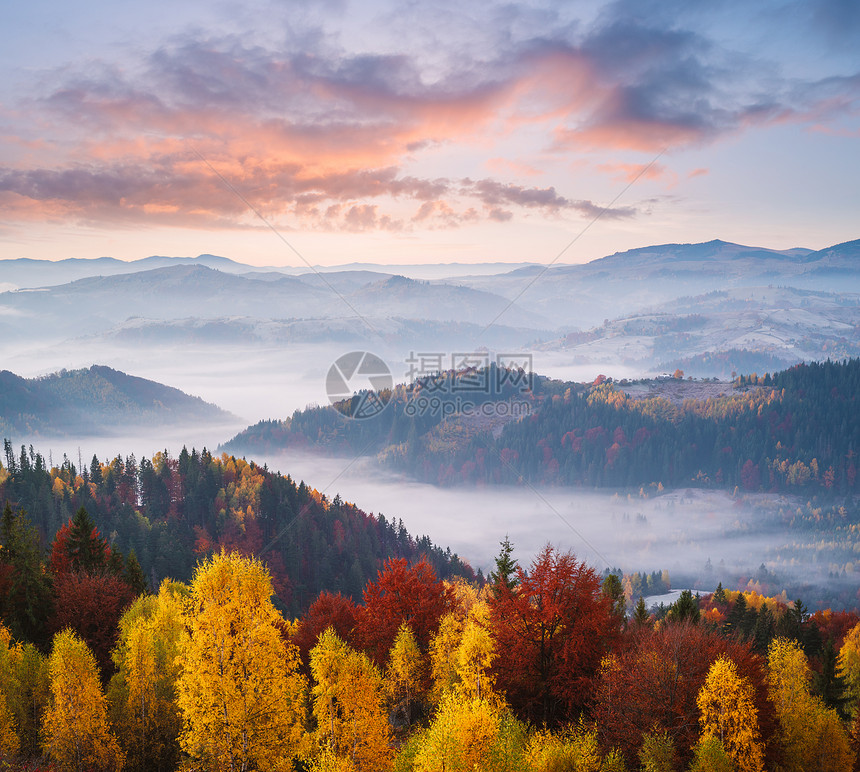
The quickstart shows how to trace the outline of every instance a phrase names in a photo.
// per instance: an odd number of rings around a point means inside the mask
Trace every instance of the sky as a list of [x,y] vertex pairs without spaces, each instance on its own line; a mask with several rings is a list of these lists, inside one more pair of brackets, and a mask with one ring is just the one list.
[[860,3],[853,1],[620,0],[616,2],[440,2],[204,0],[130,2],[31,0],[3,7],[0,38],[0,257],[45,259],[217,254],[255,265],[520,261],[578,263],[637,246],[721,240],[774,248],[820,248],[860,237]]

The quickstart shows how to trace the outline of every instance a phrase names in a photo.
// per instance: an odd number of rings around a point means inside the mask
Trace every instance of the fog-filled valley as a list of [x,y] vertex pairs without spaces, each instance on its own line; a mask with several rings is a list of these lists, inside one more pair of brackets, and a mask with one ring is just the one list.
[[[823,250],[772,251],[713,242],[632,250],[581,266],[455,266],[416,266],[406,278],[379,266],[346,266],[318,272],[298,269],[256,269],[220,258],[154,258],[134,263],[66,260],[47,267],[32,261],[6,261],[0,278],[16,288],[0,295],[3,368],[28,379],[99,365],[178,389],[226,412],[217,416],[153,415],[137,404],[134,409],[144,420],[107,420],[95,411],[71,432],[54,432],[32,420],[6,433],[14,446],[31,445],[56,465],[65,454],[77,467],[133,453],[140,459],[166,450],[173,458],[185,447],[214,451],[250,425],[291,416],[309,406],[329,404],[325,381],[331,364],[349,350],[370,350],[385,362],[395,385],[414,378],[418,358],[429,369],[456,369],[465,357],[525,356],[532,372],[558,381],[589,384],[601,374],[618,384],[678,371],[714,382],[700,398],[731,392],[735,374],[774,372],[798,362],[853,356],[860,350],[860,272],[855,269],[857,241]],[[572,551],[597,567],[637,571],[667,570],[680,581],[708,592],[717,581],[781,589],[832,585],[819,599],[831,603],[852,580],[851,543],[833,546],[830,556],[819,531],[797,531],[803,519],[789,513],[837,506],[822,491],[768,491],[767,485],[736,491],[690,479],[674,488],[563,486],[541,483],[438,487],[376,462],[375,453],[319,456],[320,449],[227,447],[233,452],[312,485],[329,497],[338,494],[365,510],[402,521],[410,534],[425,534],[486,573],[506,533],[526,561],[548,542]]]

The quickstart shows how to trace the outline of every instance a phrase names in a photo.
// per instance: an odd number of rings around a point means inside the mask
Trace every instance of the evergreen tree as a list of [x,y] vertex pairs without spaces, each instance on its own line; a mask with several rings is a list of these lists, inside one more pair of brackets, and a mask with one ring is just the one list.
[[638,627],[642,627],[650,624],[650,617],[643,596],[640,594],[639,598],[635,607],[632,619],[634,624]]
[[668,620],[674,622],[680,622],[688,620],[694,624],[698,623],[700,616],[700,611],[697,599],[693,597],[691,590],[687,589],[682,591],[677,601],[669,606],[667,616]]
[[148,582],[142,570],[134,549],[132,548],[127,557],[124,572],[125,581],[137,596],[148,592]]
[[816,693],[821,697],[827,707],[836,710],[842,720],[849,719],[851,697],[848,693],[845,681],[837,671],[837,653],[834,646],[833,637],[827,639],[821,653],[821,673],[814,673],[814,685]]
[[46,623],[52,614],[53,596],[49,573],[45,571],[38,532],[30,523],[23,509],[14,514],[7,501],[3,515],[0,536],[3,540],[3,547],[0,551],[0,570],[5,566],[8,574],[8,589],[5,597],[0,597],[0,616],[17,640],[29,641],[41,646],[46,645],[48,641]]
[[514,590],[518,584],[518,580],[516,574],[518,563],[512,556],[513,550],[513,546],[510,541],[508,535],[506,535],[504,541],[500,542],[501,549],[499,555],[495,558],[496,570],[491,572],[489,578],[492,585],[497,586],[501,583],[510,590]]

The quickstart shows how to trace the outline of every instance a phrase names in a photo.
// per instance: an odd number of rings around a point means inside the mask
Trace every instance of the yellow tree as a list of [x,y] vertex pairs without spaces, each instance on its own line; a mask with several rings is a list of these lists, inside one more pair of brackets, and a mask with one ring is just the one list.
[[331,760],[326,768],[365,770],[386,770],[392,767],[393,753],[390,747],[391,733],[384,708],[384,685],[380,673],[366,655],[355,650],[338,637],[332,628],[328,628],[321,636],[310,654],[310,666],[314,685],[312,690],[314,715],[317,723],[317,735],[323,747],[322,758]]
[[413,761],[413,767],[416,772],[465,772],[473,770],[492,770],[496,772],[514,772],[525,768],[524,748],[525,733],[521,726],[498,702],[475,697],[466,698],[449,691],[445,695],[430,725],[422,737]]
[[850,710],[852,717],[856,717],[860,711],[860,622],[848,632],[840,650],[837,662],[838,674],[845,680],[851,697]]
[[741,772],[761,772],[764,768],[763,748],[760,734],[757,710],[754,703],[754,689],[749,680],[739,675],[736,664],[730,659],[720,656],[711,666],[697,698],[703,737],[713,736],[719,739],[728,755],[732,758]]
[[461,640],[456,652],[456,672],[459,682],[456,687],[464,696],[489,699],[493,697],[494,682],[490,670],[497,656],[493,638],[489,631],[489,608],[485,602],[478,602],[471,608]]
[[14,716],[20,746],[19,751],[22,756],[31,757],[39,754],[39,734],[45,712],[49,699],[48,659],[31,644],[17,644],[9,649],[9,658],[10,676],[8,680],[0,675],[0,683],[8,683],[9,705]]
[[835,772],[851,768],[852,756],[847,735],[835,712],[825,707],[821,700],[810,693],[811,672],[805,655],[796,641],[780,638],[771,643],[768,653],[767,681],[770,699],[774,706],[780,729],[780,739],[784,754],[784,768],[790,772],[803,772],[812,768],[824,772]]
[[126,755],[126,769],[144,772],[156,772],[175,769],[179,756],[178,736],[182,727],[176,692],[179,670],[179,645],[184,626],[182,603],[187,591],[185,585],[164,580],[157,596],[141,595],[120,619],[118,644],[111,655],[118,669],[111,681],[108,693],[113,722]]
[[14,689],[15,677],[11,646],[11,636],[9,630],[0,622],[0,761],[13,757],[19,752],[19,740],[15,718],[13,714],[12,705],[14,698]]
[[438,705],[446,691],[454,687],[458,679],[457,670],[457,652],[463,635],[464,621],[456,613],[452,612],[442,617],[437,631],[431,640],[430,651],[431,677],[432,683],[430,695],[434,705]]
[[420,697],[422,679],[424,670],[422,656],[411,628],[405,621],[400,628],[391,650],[386,677],[386,685],[396,711],[402,713],[408,728],[411,724],[412,706]]
[[63,772],[81,772],[85,770],[114,771],[123,768],[123,755],[116,738],[109,732],[106,701],[102,690],[95,656],[74,631],[66,630],[55,636],[48,664],[50,687],[50,702],[45,715],[43,727],[45,750]]
[[202,769],[240,771],[287,768],[300,750],[305,682],[298,672],[298,655],[294,646],[285,643],[277,628],[281,618],[271,602],[272,586],[267,569],[256,560],[222,552],[197,567],[187,605],[186,630],[180,641],[181,670],[177,682],[177,700],[184,720],[179,744]]

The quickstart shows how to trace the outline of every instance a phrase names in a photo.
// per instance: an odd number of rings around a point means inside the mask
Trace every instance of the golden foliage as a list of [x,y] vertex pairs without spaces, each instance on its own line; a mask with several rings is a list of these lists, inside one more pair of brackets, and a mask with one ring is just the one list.
[[774,705],[780,728],[780,740],[784,754],[784,767],[789,772],[803,772],[810,769],[828,772],[850,769],[854,761],[846,732],[835,712],[826,708],[820,699],[810,693],[811,672],[805,654],[795,641],[780,638],[773,641],[769,647],[767,681],[770,699]]
[[413,762],[414,772],[465,772],[469,770],[504,772],[523,769],[524,761],[522,751],[525,735],[521,726],[498,702],[477,698],[465,699],[450,692],[445,694],[430,726],[423,735]]
[[378,670],[365,654],[355,650],[338,637],[331,627],[321,635],[310,655],[310,668],[315,685],[312,690],[314,715],[317,722],[317,736],[323,748],[323,759],[330,760],[318,763],[337,764],[324,769],[388,770],[393,764],[393,752],[390,746],[391,732],[384,709],[384,695],[383,680]]
[[860,710],[860,623],[857,623],[847,634],[840,650],[837,663],[838,673],[846,682],[851,697],[850,712],[855,718]]
[[298,653],[293,645],[285,643],[278,631],[280,616],[271,603],[272,587],[268,572],[259,561],[223,552],[197,567],[187,607],[186,631],[180,640],[181,670],[178,681],[178,703],[183,715],[183,728],[180,738],[181,748],[206,769],[221,770],[277,769],[289,766],[291,758],[300,751],[305,682],[298,672]]
[[741,772],[760,772],[764,769],[763,748],[759,728],[757,710],[754,703],[754,690],[752,684],[737,673],[737,667],[733,661],[721,656],[711,666],[705,681],[698,695],[697,702],[701,715],[702,734],[704,738],[711,736],[718,738],[726,752],[734,761]]
[[391,649],[386,677],[386,684],[390,698],[396,709],[403,713],[407,725],[411,725],[411,714],[412,706],[420,697],[422,679],[424,668],[422,656],[411,628],[405,621],[399,629],[397,636]]
[[111,680],[109,691],[113,722],[126,755],[127,769],[145,772],[155,769],[168,769],[174,767],[178,756],[178,737],[182,723],[176,699],[176,686],[179,673],[179,645],[184,626],[182,603],[187,590],[186,586],[164,580],[157,596],[140,595],[119,621],[119,639],[112,655],[119,672]]
[[55,636],[48,666],[50,685],[50,703],[45,715],[43,729],[45,750],[64,772],[81,772],[85,770],[114,771],[123,767],[123,755],[116,738],[109,732],[106,701],[101,686],[95,656],[74,631],[66,630]]

